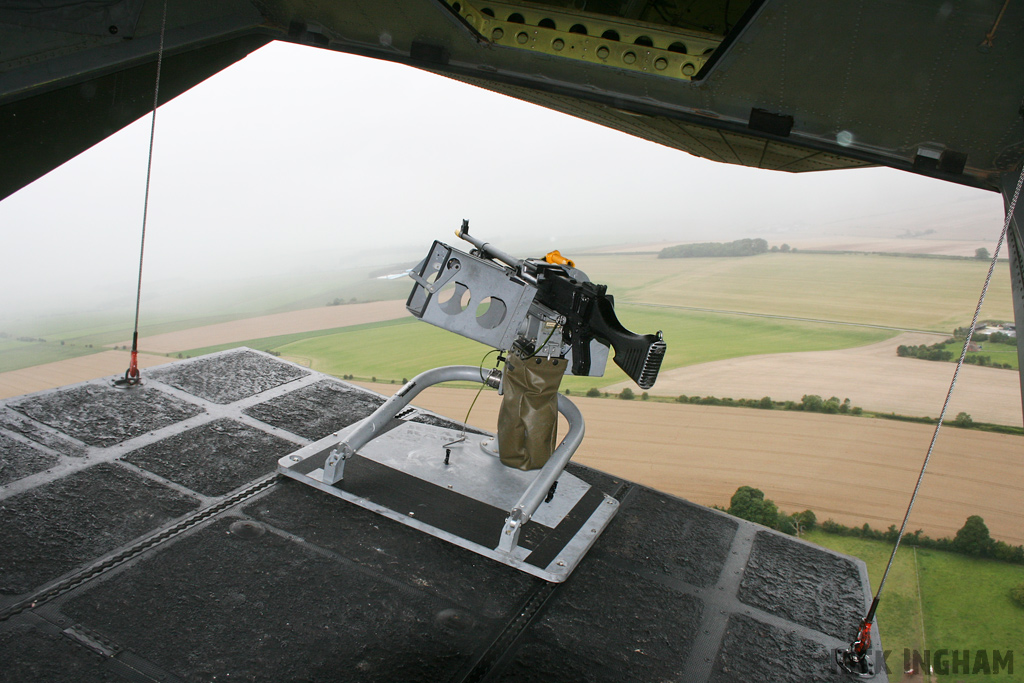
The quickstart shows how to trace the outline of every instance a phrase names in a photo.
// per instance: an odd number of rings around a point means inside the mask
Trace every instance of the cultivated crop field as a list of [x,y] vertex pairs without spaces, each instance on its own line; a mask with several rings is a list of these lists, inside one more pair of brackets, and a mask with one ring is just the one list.
[[[658,309],[622,304],[615,311],[626,327],[643,334],[663,329],[669,350],[663,363],[663,370],[759,353],[835,350],[868,344],[890,337],[892,332],[869,328],[815,324],[795,321]],[[319,371],[337,375],[352,374],[362,378],[399,379],[412,376],[437,365],[456,364],[477,364],[489,347],[406,316],[401,324],[357,329],[271,347],[276,352]],[[564,387],[578,393],[628,379],[610,359],[605,376],[593,378],[565,377]]]
[[[658,259],[656,254],[630,255],[585,255],[576,262],[594,281],[607,284],[617,300],[800,317],[950,333],[954,327],[970,323],[988,267],[988,262],[969,259],[944,259],[848,254],[811,254],[799,253],[771,253],[745,258]],[[1008,267],[1005,262],[998,265],[986,302],[983,317],[1013,320]]]
[[[673,396],[690,395],[756,399],[767,395],[778,401],[800,401],[804,394],[850,398],[852,404],[872,411],[922,417],[937,417],[943,404],[955,367],[953,363],[898,357],[897,346],[935,343],[936,336],[919,333],[903,333],[897,337],[873,344],[835,351],[751,355],[667,370],[661,374],[651,394]],[[1020,426],[1022,417],[1019,377],[1017,372],[966,364],[962,369],[946,417],[951,419],[961,412],[969,413],[974,421]],[[622,382],[607,388],[616,394],[630,383]]]

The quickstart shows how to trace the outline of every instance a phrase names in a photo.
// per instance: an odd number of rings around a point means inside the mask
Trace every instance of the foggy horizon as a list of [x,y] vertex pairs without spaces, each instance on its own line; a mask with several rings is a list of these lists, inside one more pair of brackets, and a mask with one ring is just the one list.
[[[512,251],[763,238],[774,244],[815,236],[897,237],[904,232],[934,230],[934,239],[977,239],[991,251],[1003,223],[1000,195],[882,168],[798,174],[759,170],[713,162],[410,67],[274,42],[161,107],[157,117],[143,282],[142,313],[181,287],[181,300],[258,281],[319,272],[329,274],[420,259],[434,239],[450,241],[462,218],[468,218],[475,233]],[[0,321],[67,310],[134,306],[150,123],[147,115],[0,203],[0,225],[5,247],[0,257],[0,284],[7,293]]]

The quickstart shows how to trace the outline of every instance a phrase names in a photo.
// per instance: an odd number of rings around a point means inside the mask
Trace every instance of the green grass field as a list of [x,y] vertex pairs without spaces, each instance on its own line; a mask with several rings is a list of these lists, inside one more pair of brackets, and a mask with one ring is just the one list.
[[[982,350],[967,353],[968,358],[980,356],[988,356],[993,364],[1008,364],[1016,371],[1019,367],[1018,348],[1009,344],[988,342],[978,342]],[[956,341],[941,347],[950,352],[954,355],[954,362],[958,360],[963,348],[963,341]]]
[[0,340],[0,372],[4,372],[37,366],[43,364],[88,355],[104,350],[100,348],[92,348],[82,345],[61,345],[59,341],[44,341],[26,342],[8,339]]
[[[1009,593],[1011,587],[1024,582],[1024,566],[968,557],[934,550],[918,549],[904,545],[900,549],[880,601],[877,619],[884,649],[892,651],[888,663],[893,672],[889,680],[900,680],[904,649],[932,650],[971,650],[972,663],[976,651],[1017,649],[1017,658],[1024,638],[1024,609],[1012,602]],[[803,535],[804,539],[836,551],[858,557],[865,561],[873,590],[876,590],[893,547],[885,542],[833,535],[816,530]],[[1016,661],[1014,673],[937,676],[939,681],[951,681],[1006,683],[1024,680]]]
[[[890,337],[893,333],[878,329],[828,325],[781,320],[649,308],[624,304],[617,307],[617,314],[627,328],[644,333],[662,330],[668,345],[668,352],[663,363],[665,369],[754,354],[839,349],[873,343]],[[408,378],[437,365],[456,364],[476,365],[488,348],[484,345],[410,318],[379,325],[367,325],[272,346],[261,345],[259,340],[244,344],[255,348],[271,350],[320,371],[336,375],[352,374],[361,378],[396,379]],[[625,380],[625,375],[610,359],[605,377],[566,377],[562,386],[575,393]]]
[[[980,261],[908,258],[892,256],[845,254],[768,254],[741,258],[658,259],[655,255],[584,255],[576,262],[593,280],[607,285],[618,301],[644,302],[840,321],[951,333],[954,328],[970,322],[989,264]],[[1013,320],[1008,268],[1001,264],[995,272],[982,317],[1003,320]]]

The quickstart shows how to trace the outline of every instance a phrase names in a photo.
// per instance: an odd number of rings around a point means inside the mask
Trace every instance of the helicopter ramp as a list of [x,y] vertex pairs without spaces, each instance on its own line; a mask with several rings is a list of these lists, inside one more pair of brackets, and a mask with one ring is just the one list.
[[[255,351],[242,349],[168,364],[146,372],[144,386],[119,391],[105,378],[0,402],[0,662],[0,681],[517,681],[708,681],[825,682],[850,680],[831,668],[832,649],[846,646],[870,599],[863,562],[574,463],[566,470],[619,502],[619,511],[565,583],[549,583],[274,473],[279,458],[369,415],[385,397]],[[402,419],[445,426],[449,420],[417,409]],[[887,681],[884,669],[872,680]]]

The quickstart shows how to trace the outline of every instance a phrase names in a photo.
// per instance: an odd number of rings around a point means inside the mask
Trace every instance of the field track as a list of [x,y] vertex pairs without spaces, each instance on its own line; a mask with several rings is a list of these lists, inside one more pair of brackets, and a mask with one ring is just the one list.
[[[826,399],[832,396],[851,399],[852,404],[876,412],[892,412],[905,415],[938,417],[955,368],[955,364],[897,357],[895,349],[900,345],[933,344],[947,337],[940,335],[906,333],[879,343],[845,350],[748,356],[678,368],[663,372],[650,393],[665,396],[689,395],[757,399],[767,395],[777,401],[800,401],[804,394],[817,394]],[[964,410],[976,421],[1015,426],[1023,424],[1018,372],[964,364],[947,413],[948,420]],[[630,384],[626,382],[609,387],[608,391],[617,393]]]
[[[883,529],[901,522],[933,432],[932,426],[847,416],[574,397],[586,420],[586,438],[573,460],[704,505],[728,506],[730,497],[741,484],[758,487],[784,511],[814,510],[820,522],[830,518],[848,525],[868,524]],[[1020,465],[1024,437],[946,427],[942,430],[907,530],[922,529],[933,537],[953,536],[969,515],[981,514],[994,537],[1015,545],[1024,544],[1021,503],[1024,498],[1024,469]],[[475,391],[440,387],[423,392],[414,403],[458,420],[464,419]],[[474,408],[469,422],[493,431],[500,399],[493,391],[484,392]],[[395,392],[398,385],[365,385],[387,395]]]

